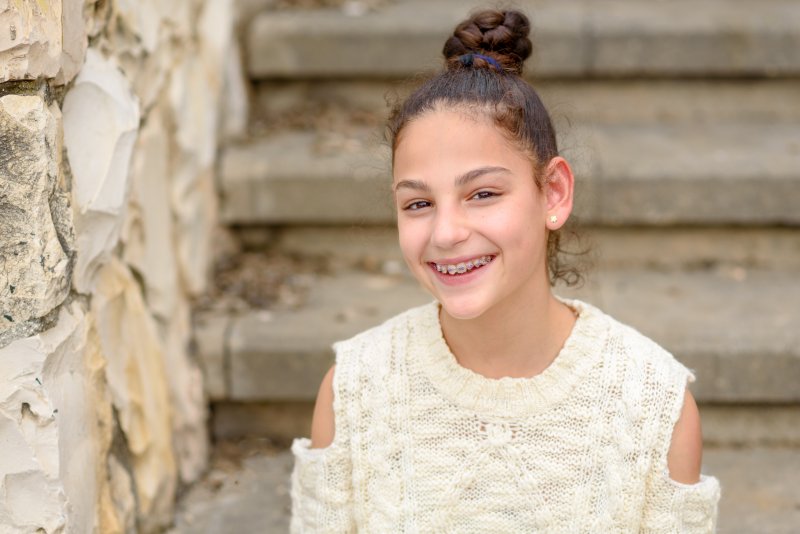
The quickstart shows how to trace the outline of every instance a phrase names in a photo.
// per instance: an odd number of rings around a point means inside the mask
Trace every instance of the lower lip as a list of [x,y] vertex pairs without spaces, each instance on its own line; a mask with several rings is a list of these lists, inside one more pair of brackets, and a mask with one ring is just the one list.
[[458,286],[468,284],[477,278],[481,276],[484,271],[491,266],[496,259],[496,256],[491,262],[481,267],[460,275],[450,275],[441,273],[436,269],[435,265],[429,265],[436,278],[445,285],[452,286]]

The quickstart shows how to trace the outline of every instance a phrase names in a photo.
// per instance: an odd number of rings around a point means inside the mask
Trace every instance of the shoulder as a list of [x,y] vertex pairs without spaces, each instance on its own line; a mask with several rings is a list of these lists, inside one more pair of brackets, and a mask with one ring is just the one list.
[[609,349],[618,358],[622,359],[632,370],[658,384],[665,387],[679,387],[682,393],[687,382],[694,382],[696,378],[694,372],[677,359],[669,350],[631,325],[625,324],[612,317],[608,317],[610,326],[608,344]]
[[[433,302],[428,304],[409,309],[347,339],[334,343],[335,362],[321,381],[313,414],[311,433],[312,448],[326,447],[334,441],[342,442],[346,441],[347,418],[367,406],[361,406],[375,392],[385,390],[386,380],[391,368],[391,359],[400,353],[402,334],[414,328],[414,324],[435,317],[437,303]],[[357,404],[352,401],[359,398]]]
[[699,477],[702,452],[702,436],[699,410],[688,385],[696,380],[695,373],[678,360],[672,353],[655,341],[634,328],[610,317],[609,345],[615,358],[623,362],[625,381],[623,392],[629,399],[634,398],[645,407],[649,420],[658,422],[650,441],[659,458],[659,464],[667,463],[670,477],[674,480],[688,484],[695,483]]
[[377,358],[390,356],[393,346],[402,335],[414,329],[414,325],[436,317],[437,304],[435,301],[406,310],[386,320],[382,323],[359,333],[350,338],[339,341],[333,344],[337,364],[342,365],[368,358],[373,362]]

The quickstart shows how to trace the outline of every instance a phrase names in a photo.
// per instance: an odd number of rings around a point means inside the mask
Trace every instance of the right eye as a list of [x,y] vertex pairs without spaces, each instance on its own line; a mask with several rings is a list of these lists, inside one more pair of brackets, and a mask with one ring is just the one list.
[[410,203],[403,208],[403,210],[408,211],[416,211],[430,206],[430,202],[426,201],[416,201],[411,203]]

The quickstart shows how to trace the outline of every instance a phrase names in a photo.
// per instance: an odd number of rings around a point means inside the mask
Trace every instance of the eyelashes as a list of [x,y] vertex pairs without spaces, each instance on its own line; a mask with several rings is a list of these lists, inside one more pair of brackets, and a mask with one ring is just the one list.
[[[404,211],[418,211],[432,205],[432,203],[426,200],[416,200],[405,205],[402,209]],[[475,193],[468,200],[487,200],[500,196],[500,193],[498,193],[491,191],[482,190]]]

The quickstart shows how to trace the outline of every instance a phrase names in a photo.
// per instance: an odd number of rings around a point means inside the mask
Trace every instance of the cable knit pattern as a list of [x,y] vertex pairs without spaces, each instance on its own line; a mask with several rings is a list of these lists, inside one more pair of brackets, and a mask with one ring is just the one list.
[[333,383],[336,434],[329,448],[310,449],[310,439],[298,438],[291,446],[296,459],[292,477],[292,532],[440,533],[504,532],[577,533],[714,533],[720,492],[718,479],[703,474],[697,484],[682,484],[668,477],[667,458],[672,431],[680,415],[686,383],[696,380],[694,374],[656,343],[583,301],[561,299],[580,315],[557,358],[539,375],[529,378],[489,379],[460,365],[443,339],[436,302],[407,311],[377,327],[334,345],[337,365]]

